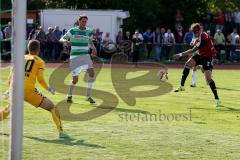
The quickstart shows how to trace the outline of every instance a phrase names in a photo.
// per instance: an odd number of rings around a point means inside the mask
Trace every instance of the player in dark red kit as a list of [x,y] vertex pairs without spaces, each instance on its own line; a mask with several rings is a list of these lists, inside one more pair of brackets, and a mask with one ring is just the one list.
[[194,44],[193,48],[175,55],[174,56],[175,60],[183,56],[191,55],[194,52],[198,50],[198,54],[191,57],[186,63],[184,68],[182,77],[181,81],[181,85],[177,90],[176,88],[175,92],[185,91],[184,86],[186,79],[189,74],[191,68],[198,65],[202,65],[203,67],[204,73],[206,80],[210,87],[214,95],[215,99],[215,103],[217,107],[220,106],[220,101],[217,93],[217,89],[214,81],[212,78],[212,71],[213,67],[212,62],[213,57],[216,56],[216,51],[210,38],[206,32],[201,32],[201,28],[199,23],[195,23],[191,25],[191,29],[193,30],[194,35],[197,39],[195,44]]

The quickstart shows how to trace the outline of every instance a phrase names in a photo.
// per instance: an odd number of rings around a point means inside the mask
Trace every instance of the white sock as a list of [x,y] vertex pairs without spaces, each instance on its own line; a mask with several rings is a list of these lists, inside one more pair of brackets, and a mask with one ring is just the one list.
[[92,90],[93,86],[94,78],[89,77],[87,85],[87,89],[86,94],[87,97],[91,97],[92,95]]
[[192,84],[195,85],[196,85],[196,77],[197,79],[196,71],[193,71],[192,74]]
[[72,96],[74,87],[76,87],[74,86],[76,85],[71,82],[69,90],[68,96]]

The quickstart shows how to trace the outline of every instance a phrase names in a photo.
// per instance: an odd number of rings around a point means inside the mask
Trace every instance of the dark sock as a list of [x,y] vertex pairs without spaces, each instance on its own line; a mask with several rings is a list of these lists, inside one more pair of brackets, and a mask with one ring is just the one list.
[[190,67],[189,66],[185,66],[185,68],[184,68],[182,77],[181,82],[181,86],[184,86],[186,80],[188,75],[189,75],[190,69]]
[[214,95],[215,99],[219,99],[217,92],[217,89],[214,81],[212,80],[209,84],[210,87]]

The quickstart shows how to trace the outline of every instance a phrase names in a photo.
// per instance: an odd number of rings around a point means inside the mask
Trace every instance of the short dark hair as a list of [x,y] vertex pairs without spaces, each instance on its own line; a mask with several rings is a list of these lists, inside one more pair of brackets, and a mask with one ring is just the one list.
[[194,32],[199,32],[201,28],[200,24],[198,23],[193,23],[191,26],[191,30]]
[[28,44],[28,51],[31,52],[38,52],[40,49],[40,42],[37,40],[30,40]]

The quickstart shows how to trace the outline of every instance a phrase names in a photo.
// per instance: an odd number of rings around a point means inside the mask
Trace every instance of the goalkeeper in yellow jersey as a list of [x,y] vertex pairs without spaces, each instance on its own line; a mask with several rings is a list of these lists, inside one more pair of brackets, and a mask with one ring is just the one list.
[[[38,81],[43,88],[47,90],[53,94],[55,94],[55,90],[52,87],[48,86],[45,80],[43,75],[45,62],[39,57],[38,56],[40,49],[40,45],[39,41],[35,40],[30,40],[28,46],[28,50],[29,54],[25,55],[25,67],[24,88],[24,100],[29,103],[36,107],[39,107],[44,109],[48,111],[52,114],[53,121],[54,121],[57,127],[59,134],[59,138],[66,138],[69,136],[63,132],[62,123],[60,117],[60,115],[58,109],[53,103],[51,100],[44,96],[35,88],[36,80]],[[10,108],[8,104],[8,107],[0,111],[0,121],[4,119],[8,116],[10,112]],[[11,85],[12,73],[10,73],[9,78],[9,82],[10,88],[11,90]]]

